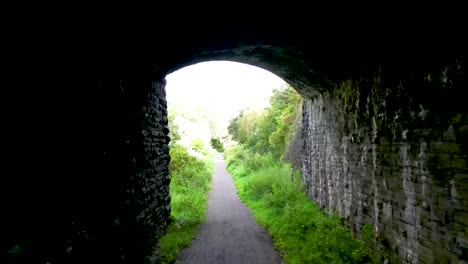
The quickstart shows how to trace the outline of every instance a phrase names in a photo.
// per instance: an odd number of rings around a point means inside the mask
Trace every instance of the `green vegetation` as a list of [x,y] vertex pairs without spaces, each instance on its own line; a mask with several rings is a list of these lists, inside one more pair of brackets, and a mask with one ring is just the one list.
[[203,139],[199,138],[196,138],[191,141],[192,150],[202,153],[205,148],[204,142]]
[[[251,209],[255,219],[267,229],[272,237],[275,245],[283,253],[283,258],[286,263],[369,263],[370,259],[367,248],[367,243],[354,237],[350,230],[342,224],[342,219],[335,213],[330,210],[322,210],[312,201],[307,198],[303,182],[299,171],[292,170],[290,165],[282,161],[288,143],[294,131],[294,122],[300,101],[300,97],[290,86],[283,90],[276,90],[271,99],[271,107],[262,112],[244,111],[239,116],[232,120],[228,130],[233,138],[240,144],[226,151],[228,169],[232,175],[241,200]],[[372,236],[372,228],[365,225],[364,232],[366,241],[370,241]]]
[[377,259],[382,258],[381,251],[380,253],[379,249],[375,248],[375,235],[374,226],[370,224],[364,224],[361,228],[360,234],[362,239],[364,243],[364,249],[365,255],[366,255],[370,257],[370,259],[377,260]]
[[228,131],[234,140],[256,153],[263,154],[271,154],[277,161],[281,158],[294,131],[294,122],[301,97],[292,87],[288,86],[281,90],[274,90],[273,95],[270,99],[270,107],[262,111],[257,112],[247,109],[241,112],[239,116],[231,120]]
[[170,110],[168,113],[168,118],[169,138],[170,138],[169,147],[170,147],[176,144],[176,142],[180,140],[181,138],[181,136],[179,130],[179,126],[175,123],[175,119],[177,115],[177,114],[174,108],[171,112]]
[[211,182],[211,176],[213,172],[213,160],[208,158],[203,159],[192,156],[182,145],[173,145],[170,150],[171,160],[169,168],[171,179],[170,187],[171,199],[171,214],[172,222],[168,228],[166,233],[160,240],[158,245],[161,263],[174,263],[180,250],[189,246],[192,241],[195,237],[199,225],[205,221],[205,214],[207,205],[208,193]]
[[[174,263],[181,249],[188,247],[196,235],[198,228],[205,220],[205,215],[207,207],[208,195],[211,185],[211,178],[214,168],[214,158],[217,150],[221,149],[222,145],[220,138],[222,137],[219,126],[216,122],[213,113],[202,107],[195,109],[188,109],[168,103],[168,123],[170,142],[170,158],[169,170],[171,181],[170,185],[171,205],[171,218],[172,222],[168,227],[164,236],[159,239],[157,249],[159,263]],[[210,139],[217,139],[216,148]]]
[[242,201],[251,209],[256,220],[268,230],[274,241],[275,246],[282,252],[285,263],[364,263],[369,261],[364,242],[355,238],[347,227],[343,225],[340,217],[332,211],[321,211],[316,204],[308,199],[299,172],[295,172],[291,176],[291,169],[289,165],[274,160],[271,155],[261,156],[241,147],[237,147],[227,151],[228,161],[229,161],[228,170],[232,173],[238,193]]
[[219,152],[224,152],[224,147],[222,141],[218,138],[211,138],[210,142],[211,146]]
[[[169,171],[171,179],[170,187],[171,203],[171,223],[168,227],[164,236],[159,239],[158,244],[158,263],[174,263],[181,249],[188,247],[196,235],[198,228],[205,220],[205,214],[207,206],[208,194],[211,184],[211,178],[214,169],[213,159],[215,155],[215,151],[208,145],[207,136],[215,134],[215,125],[210,118],[208,113],[205,113],[202,109],[192,112],[185,111],[169,106],[168,124],[169,130],[169,135],[171,139],[169,146],[171,160],[169,166]],[[197,134],[193,132],[199,130]]]
[[[283,89],[274,91],[270,101],[271,106],[261,111],[243,110],[239,116],[231,120],[228,130],[232,138],[240,144],[226,150],[228,169],[232,174],[240,197],[252,211],[255,219],[267,229],[272,237],[275,245],[281,252],[286,263],[369,263],[374,256],[371,250],[374,238],[372,225],[363,225],[361,232],[362,240],[357,239],[348,228],[343,225],[342,220],[336,213],[330,210],[322,210],[312,201],[308,199],[299,171],[293,170],[290,165],[283,162],[284,154],[295,131],[295,123],[298,116],[301,98],[291,86]],[[225,150],[219,135],[215,131],[213,123],[206,117],[201,118],[184,113],[169,117],[169,126],[172,130],[170,150],[171,162],[169,167],[171,179],[172,210],[171,214],[172,222],[158,244],[161,263],[174,263],[180,250],[188,246],[195,237],[199,225],[204,222],[213,166],[212,158],[215,153],[206,148],[213,148],[220,152]],[[211,135],[210,142],[198,135],[187,136],[192,127],[201,122]]]

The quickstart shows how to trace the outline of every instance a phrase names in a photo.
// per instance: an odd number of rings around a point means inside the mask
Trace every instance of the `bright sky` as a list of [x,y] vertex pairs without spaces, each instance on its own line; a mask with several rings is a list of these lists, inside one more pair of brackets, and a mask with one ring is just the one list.
[[189,109],[201,105],[216,112],[219,116],[219,118],[227,122],[233,117],[237,116],[240,110],[248,106],[264,107],[268,105],[268,100],[272,93],[273,88],[279,89],[284,87],[286,83],[282,79],[270,72],[254,66],[235,62],[225,61],[212,61],[200,63],[186,67],[166,76],[166,85],[167,101],[172,105],[178,107],[185,107]]

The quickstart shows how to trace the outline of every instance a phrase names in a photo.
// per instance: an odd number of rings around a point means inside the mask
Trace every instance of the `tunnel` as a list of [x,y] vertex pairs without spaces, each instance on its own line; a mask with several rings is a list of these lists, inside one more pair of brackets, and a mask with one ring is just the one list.
[[378,248],[389,263],[456,263],[468,260],[468,163],[468,109],[466,105],[466,45],[458,15],[442,18],[434,13],[414,13],[386,16],[379,13],[340,14],[330,13],[326,16],[317,9],[310,10],[309,15],[281,10],[275,12],[249,12],[247,7],[238,13],[212,12],[203,9],[191,12],[186,10],[172,13],[172,19],[161,19],[162,10],[135,20],[123,15],[84,25],[73,20],[65,30],[45,26],[39,36],[43,41],[29,49],[21,49],[11,66],[16,74],[10,90],[19,101],[12,102],[6,127],[7,173],[3,176],[2,263],[157,263],[155,244],[169,223],[170,205],[168,164],[170,160],[165,93],[165,76],[184,67],[205,61],[228,60],[260,67],[282,78],[300,93],[304,101],[300,132],[294,140],[298,143],[295,150],[309,197],[321,207],[336,210],[356,235],[364,224],[373,224]]

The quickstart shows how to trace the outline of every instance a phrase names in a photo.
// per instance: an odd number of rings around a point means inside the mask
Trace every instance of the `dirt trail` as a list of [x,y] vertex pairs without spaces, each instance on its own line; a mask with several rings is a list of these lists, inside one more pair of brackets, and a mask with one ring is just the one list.
[[189,248],[182,250],[176,263],[181,264],[189,263],[194,264],[262,264],[271,264],[282,263],[280,255],[274,248],[270,237],[265,229],[257,224],[253,219],[249,210],[240,200],[236,193],[236,190],[231,175],[225,170],[226,164],[222,155],[218,155],[215,159],[215,164],[212,187],[209,198],[206,219],[206,223],[201,226],[197,237]]

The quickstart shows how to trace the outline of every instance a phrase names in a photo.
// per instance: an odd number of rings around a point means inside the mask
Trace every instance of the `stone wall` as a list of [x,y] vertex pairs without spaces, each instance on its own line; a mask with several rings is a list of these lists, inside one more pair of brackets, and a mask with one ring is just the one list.
[[[41,144],[34,144],[34,155],[27,155],[32,161],[21,165],[9,178],[10,182],[2,186],[9,187],[5,195],[7,218],[2,218],[0,240],[2,249],[0,263],[154,263],[156,241],[165,230],[169,220],[170,206],[168,165],[169,161],[167,117],[164,80],[139,77],[123,80],[117,78],[97,81],[84,80],[73,85],[63,85],[69,97],[55,95],[40,103],[54,110],[46,114],[41,111],[41,123],[30,128],[37,131],[30,140]],[[96,96],[96,91],[102,92],[102,97]],[[60,97],[60,104],[52,100]],[[20,178],[14,173],[22,173]]]
[[468,117],[464,93],[467,87],[463,75],[463,64],[457,60],[450,63],[433,65],[418,72],[378,69],[374,69],[371,74],[358,76],[355,80],[331,82],[329,91],[304,100],[302,122],[303,158],[301,170],[307,186],[309,197],[317,202],[321,208],[332,208],[345,218],[350,228],[358,235],[364,224],[371,224],[376,234],[376,240],[383,262],[386,258],[392,263],[460,263],[468,259]]
[[165,81],[142,79],[135,80],[121,80],[113,82],[103,82],[102,87],[109,100],[104,100],[107,104],[103,115],[104,131],[102,141],[104,145],[103,157],[105,162],[103,176],[112,181],[107,188],[102,190],[104,196],[111,194],[107,199],[109,208],[108,214],[104,216],[106,228],[112,226],[111,230],[112,238],[107,241],[112,247],[109,256],[120,256],[120,262],[127,263],[133,263],[154,262],[156,255],[154,251],[157,240],[164,232],[169,220],[170,210],[169,179],[168,167],[169,161],[167,107],[165,97]]

